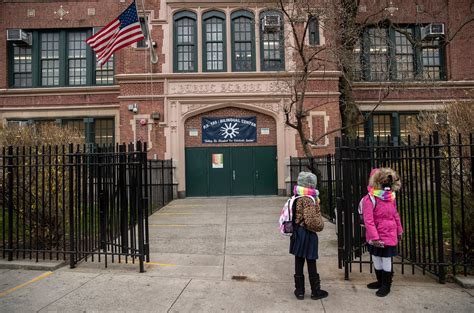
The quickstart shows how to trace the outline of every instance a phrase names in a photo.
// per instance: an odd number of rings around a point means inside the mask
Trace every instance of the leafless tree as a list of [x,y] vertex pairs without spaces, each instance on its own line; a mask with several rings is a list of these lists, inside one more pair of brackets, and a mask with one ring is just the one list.
[[[414,16],[413,25],[424,26],[426,20],[442,20],[457,21],[452,25],[448,25],[441,45],[448,46],[464,28],[473,24],[474,14],[462,12],[458,12],[459,18],[447,18],[448,0],[438,0],[442,5],[430,6],[421,10],[414,10],[418,5],[416,0],[407,0],[411,6],[398,8],[388,1],[375,1],[373,7],[367,8],[367,1],[355,0],[294,0],[248,1],[242,0],[248,3],[253,1],[255,5],[276,9],[282,13],[285,21],[285,49],[291,54],[294,65],[284,77],[290,96],[282,109],[285,115],[285,124],[296,130],[306,157],[313,157],[312,147],[329,134],[341,132],[352,138],[356,137],[358,126],[366,122],[392,92],[404,88],[407,82],[414,83],[418,81],[426,88],[435,88],[438,83],[429,77],[415,77],[414,73],[405,76],[401,74],[394,78],[390,76],[390,69],[397,61],[398,56],[388,54],[389,39],[386,35],[386,30],[390,28],[402,35],[412,50],[422,46],[421,39],[410,29],[398,25],[393,14]],[[341,94],[339,104],[340,113],[342,118],[342,126],[331,129],[317,138],[312,138],[307,128],[306,121],[309,112],[319,106],[326,105],[325,101],[314,105],[308,104],[307,95],[311,91],[310,78],[318,72],[333,71],[340,71],[339,91]],[[361,38],[365,31],[370,41],[381,45],[380,50],[374,49],[370,56],[381,65],[371,79],[377,86],[374,90],[377,99],[369,112],[362,113],[357,105],[354,90],[354,84],[363,79],[361,73],[364,62],[370,62],[361,58]],[[308,41],[310,22],[317,18],[327,39],[324,45],[311,46]],[[379,31],[366,32],[369,26]],[[362,10],[361,2],[365,3]]]

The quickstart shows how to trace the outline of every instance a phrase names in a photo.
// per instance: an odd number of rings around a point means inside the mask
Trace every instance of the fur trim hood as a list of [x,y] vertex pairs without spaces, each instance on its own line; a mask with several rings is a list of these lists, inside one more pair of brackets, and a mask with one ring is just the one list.
[[370,174],[368,186],[374,188],[378,190],[382,190],[383,188],[382,186],[390,182],[390,176],[392,182],[391,187],[391,191],[396,192],[400,190],[401,186],[401,182],[399,176],[393,169],[389,168],[377,168],[372,170]]

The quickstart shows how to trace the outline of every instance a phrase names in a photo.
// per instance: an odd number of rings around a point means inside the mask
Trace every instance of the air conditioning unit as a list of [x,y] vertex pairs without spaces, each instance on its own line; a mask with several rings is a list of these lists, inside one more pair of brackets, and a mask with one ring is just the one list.
[[443,23],[433,23],[421,28],[421,35],[422,39],[427,38],[433,38],[443,36],[445,35],[445,28]]
[[7,41],[12,42],[18,45],[25,46],[31,46],[32,42],[32,38],[31,33],[26,32],[21,29],[7,29]]
[[262,22],[262,30],[268,32],[277,31],[280,29],[281,25],[281,17],[278,15],[265,15]]

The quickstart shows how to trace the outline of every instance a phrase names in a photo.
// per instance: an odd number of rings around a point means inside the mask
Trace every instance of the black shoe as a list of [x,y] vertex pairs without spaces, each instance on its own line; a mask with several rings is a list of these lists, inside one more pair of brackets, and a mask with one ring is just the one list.
[[377,280],[376,282],[369,283],[367,286],[367,288],[372,289],[377,289],[381,288],[382,284],[382,274],[383,270],[379,270],[375,269],[375,272]]
[[294,293],[297,299],[299,300],[303,300],[304,298],[305,289],[304,280],[304,275],[300,276],[294,275],[295,285],[295,289]]
[[319,274],[315,274],[317,275],[313,277],[309,277],[309,279],[311,287],[312,292],[311,293],[311,299],[316,300],[322,299],[328,297],[328,292],[325,291],[320,288],[320,278]]
[[382,285],[380,288],[376,293],[377,296],[380,297],[384,297],[390,293],[392,281],[392,272],[389,272],[383,271],[382,276]]

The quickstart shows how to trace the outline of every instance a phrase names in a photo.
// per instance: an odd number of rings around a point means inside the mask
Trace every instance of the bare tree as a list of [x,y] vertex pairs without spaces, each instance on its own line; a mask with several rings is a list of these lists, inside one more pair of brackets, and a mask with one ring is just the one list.
[[[437,87],[438,83],[436,79],[427,75],[420,77],[413,70],[399,71],[395,78],[391,69],[405,56],[389,53],[389,47],[396,46],[386,34],[389,29],[397,34],[397,38],[413,51],[423,47],[422,38],[410,28],[399,26],[395,21],[394,13],[404,16],[413,16],[412,24],[421,28],[426,25],[425,20],[456,21],[455,25],[446,25],[448,30],[440,42],[440,47],[449,45],[460,32],[474,21],[474,14],[464,14],[460,12],[457,18],[448,19],[448,0],[439,0],[444,6],[431,7],[421,12],[412,9],[419,5],[415,0],[406,8],[397,8],[389,1],[378,1],[373,7],[361,9],[361,0],[274,0],[272,1],[247,1],[280,11],[285,19],[285,47],[294,62],[294,68],[290,68],[285,79],[290,95],[288,100],[283,107],[286,125],[296,130],[306,157],[313,157],[312,147],[329,134],[341,132],[352,138],[356,137],[359,125],[365,123],[384,101],[395,91],[403,90],[407,82],[414,83],[418,82],[428,89]],[[340,71],[339,90],[340,94],[339,107],[343,126],[331,129],[317,138],[313,138],[309,132],[306,121],[310,111],[326,103],[308,104],[307,97],[312,88],[309,83],[316,72],[323,72],[333,70]],[[375,83],[377,87],[372,89],[377,98],[371,109],[363,114],[357,104],[354,92],[355,83],[362,80],[369,80]],[[309,45],[310,21],[317,19],[325,34],[326,41],[324,45]],[[378,46],[370,50],[369,61],[364,57],[362,44],[364,40]],[[370,65],[376,69],[370,72],[371,77],[364,77],[364,68]]]

